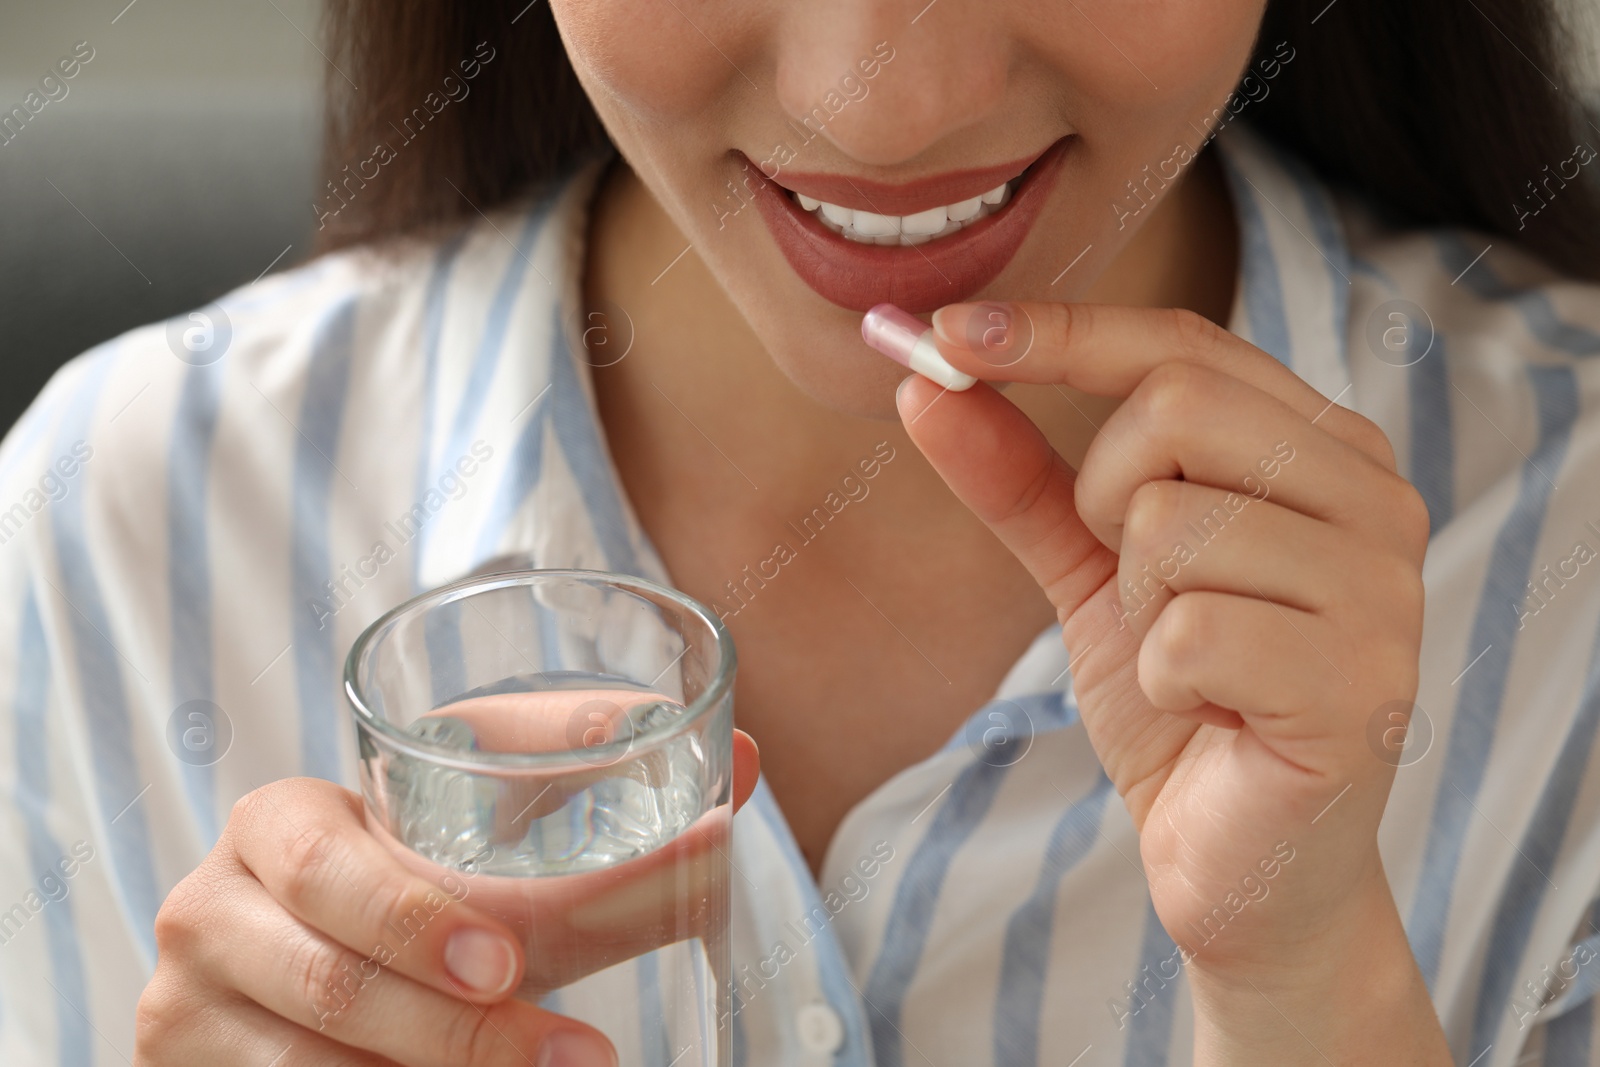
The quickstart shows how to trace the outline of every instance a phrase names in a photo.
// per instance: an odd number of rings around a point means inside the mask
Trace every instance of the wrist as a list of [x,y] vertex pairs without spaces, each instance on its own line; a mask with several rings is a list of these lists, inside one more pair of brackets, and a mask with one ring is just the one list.
[[1414,959],[1380,863],[1321,923],[1313,919],[1286,933],[1276,951],[1251,960],[1206,961],[1204,952],[1194,958],[1189,971],[1196,1016],[1195,1065],[1241,1067],[1292,1062],[1380,1062],[1431,1067],[1452,1062],[1427,990]]
[[1333,977],[1368,956],[1376,937],[1382,946],[1389,946],[1390,937],[1377,938],[1382,933],[1404,935],[1375,844],[1360,862],[1343,886],[1324,888],[1328,871],[1296,871],[1313,879],[1318,888],[1302,883],[1290,893],[1267,897],[1255,923],[1213,943],[1197,944],[1190,970],[1196,982],[1222,995],[1270,986],[1288,995],[1303,989],[1310,995],[1321,990]]

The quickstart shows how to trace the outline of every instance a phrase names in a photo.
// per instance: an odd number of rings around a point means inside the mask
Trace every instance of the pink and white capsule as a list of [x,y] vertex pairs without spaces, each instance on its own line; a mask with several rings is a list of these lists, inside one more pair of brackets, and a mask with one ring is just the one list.
[[933,329],[892,303],[882,303],[871,308],[862,319],[862,337],[868,345],[902,365],[951,391],[963,391],[974,385],[978,379],[957,370],[947,362],[937,349]]

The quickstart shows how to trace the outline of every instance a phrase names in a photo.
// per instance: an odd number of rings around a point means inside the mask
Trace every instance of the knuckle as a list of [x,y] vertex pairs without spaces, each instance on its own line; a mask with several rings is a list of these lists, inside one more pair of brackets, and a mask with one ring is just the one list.
[[404,878],[386,879],[370,889],[370,903],[366,911],[374,929],[390,928],[403,931],[413,936],[419,934],[441,908],[442,898],[434,891]]
[[1187,592],[1178,596],[1165,607],[1159,620],[1155,636],[1155,653],[1160,665],[1170,672],[1182,672],[1204,655],[1209,625],[1209,612],[1205,598]]
[[1096,532],[1097,536],[1111,544],[1119,537],[1123,525],[1127,496],[1127,463],[1108,442],[1103,430],[1092,442],[1072,486],[1073,507],[1080,519]]
[[1395,691],[1413,696],[1417,693],[1420,680],[1419,658],[1415,655],[1395,654],[1395,661],[1390,667],[1391,676],[1394,680]]
[[1425,547],[1431,532],[1431,517],[1426,503],[1421,494],[1408,482],[1397,477],[1398,484],[1389,511],[1407,547]]
[[288,780],[268,783],[241,796],[231,807],[226,833],[235,835],[254,836],[270,828],[275,830],[283,824],[284,817],[282,813],[294,805],[294,800]]
[[1352,431],[1358,447],[1391,472],[1396,469],[1396,453],[1388,436],[1376,422],[1364,416],[1353,413]]
[[[1419,630],[1403,639],[1391,639],[1376,643],[1369,643],[1361,651],[1361,664],[1365,677],[1359,682],[1370,691],[1371,696],[1386,701],[1402,697],[1408,700],[1415,696],[1420,678],[1419,658],[1415,638],[1421,635]],[[1369,710],[1373,704],[1370,700],[1361,705]]]
[[315,812],[340,803],[347,803],[351,794],[333,783],[317,779],[303,778],[288,778],[267,783],[240,797],[232,806],[229,819],[229,828],[247,830],[256,826],[281,827],[287,817],[292,817],[299,812]]
[[1151,371],[1134,391],[1135,413],[1142,430],[1157,440],[1179,431],[1197,405],[1203,405],[1212,385],[1211,376],[1196,364],[1175,361],[1162,364]]
[[180,959],[194,952],[199,943],[202,928],[213,911],[219,891],[218,880],[208,860],[178,883],[168,894],[157,911],[153,925],[153,933],[162,960]]
[[163,902],[156,915],[153,929],[155,940],[160,956],[165,959],[190,949],[194,945],[202,901],[201,895],[188,888],[189,878],[177,885]]
[[231,832],[248,832],[250,828],[257,825],[261,822],[264,811],[268,809],[269,801],[265,794],[272,787],[268,785],[249,792],[238,798],[231,807],[227,826]]
[[1056,458],[1053,453],[1041,459],[1036,472],[1022,484],[1014,499],[1001,510],[994,521],[998,524],[1004,524],[1031,512],[1049,490],[1057,475]]
[[144,989],[137,1003],[134,1025],[136,1055],[146,1058],[156,1057],[174,1044],[191,1019],[191,1014],[186,1007],[186,1000],[168,977],[159,972]]
[[1039,331],[1056,346],[1068,347],[1078,340],[1089,312],[1074,308],[1066,303],[1052,301],[1043,304],[1040,312],[1044,320]]
[[508,1040],[503,1034],[512,1024],[508,1021],[496,1024],[494,1016],[504,1014],[502,1005],[486,1005],[479,1009],[465,1003],[453,1012],[441,1035],[445,1062],[471,1067],[499,1062]]
[[1170,538],[1170,532],[1178,513],[1182,493],[1179,484],[1168,481],[1154,481],[1144,483],[1137,487],[1130,498],[1124,521],[1123,536],[1123,554],[1143,558],[1158,553]]
[[1409,628],[1421,619],[1425,593],[1422,577],[1417,568],[1403,558],[1385,555],[1374,567],[1375,587],[1383,598],[1384,612],[1395,621]]
[[286,972],[308,1014],[327,1022],[339,1020],[344,1008],[354,1001],[364,980],[359,971],[360,958],[348,949],[315,936],[308,935],[297,939],[289,949],[285,962]]
[[1185,353],[1195,356],[1208,355],[1217,348],[1225,332],[1221,326],[1197,312],[1184,308],[1170,308],[1167,312],[1171,329],[1181,348]]
[[324,824],[311,824],[284,841],[282,847],[282,886],[280,903],[297,913],[325,892],[330,878],[337,869],[338,858],[344,849],[338,830]]
[[1096,461],[1095,452],[1098,446],[1098,440],[1090,445],[1091,450],[1077,474],[1072,488],[1074,509],[1083,517],[1097,516],[1101,510],[1101,502],[1104,497],[1101,474],[1102,466]]
[[1411,568],[1399,558],[1385,552],[1373,554],[1365,560],[1363,568],[1367,581],[1354,583],[1353,593],[1367,600],[1379,600],[1387,604],[1393,595],[1398,592],[1408,578]]

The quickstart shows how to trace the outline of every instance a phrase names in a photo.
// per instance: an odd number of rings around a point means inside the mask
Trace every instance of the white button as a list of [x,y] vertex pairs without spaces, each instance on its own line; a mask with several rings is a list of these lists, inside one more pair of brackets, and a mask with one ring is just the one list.
[[845,1029],[837,1013],[827,1003],[813,1002],[802,1007],[798,1013],[797,1020],[800,1041],[805,1050],[815,1053],[832,1054],[842,1047],[845,1037]]

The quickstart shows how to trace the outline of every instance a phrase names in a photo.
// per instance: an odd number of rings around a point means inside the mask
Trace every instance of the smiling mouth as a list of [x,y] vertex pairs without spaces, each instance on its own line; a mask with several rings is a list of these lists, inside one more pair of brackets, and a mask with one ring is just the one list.
[[904,184],[890,184],[835,174],[786,172],[770,177],[758,173],[755,202],[779,250],[800,280],[836,306],[861,312],[886,301],[916,313],[967,298],[994,280],[1023,244],[1054,188],[1074,137],[1068,134],[1031,157],[1006,164],[943,174]]
[[1019,175],[977,196],[907,215],[892,215],[851,208],[816,199],[791,190],[787,191],[790,198],[831,232],[857,243],[887,246],[914,246],[951,236],[964,228],[1003,211],[1024,175]]

